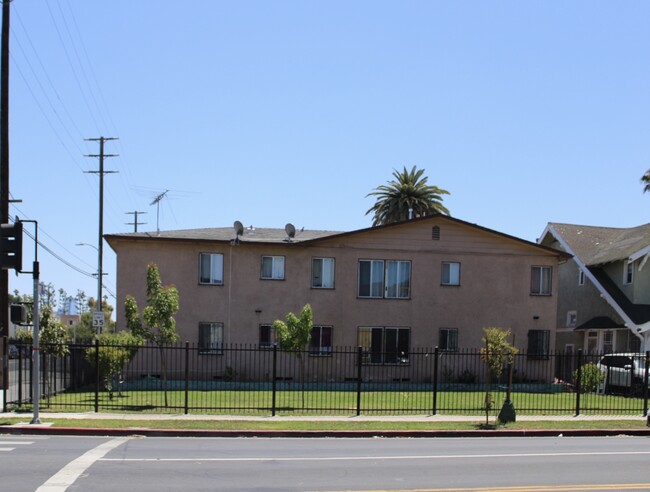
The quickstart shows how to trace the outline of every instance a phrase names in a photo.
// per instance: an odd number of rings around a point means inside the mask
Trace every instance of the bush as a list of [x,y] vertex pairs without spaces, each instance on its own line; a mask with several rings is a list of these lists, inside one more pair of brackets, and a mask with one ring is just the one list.
[[[595,392],[604,383],[605,375],[594,362],[590,362],[581,366],[581,379],[579,383],[580,390],[583,392]],[[573,375],[573,379],[576,385],[578,385],[578,369],[576,369]]]

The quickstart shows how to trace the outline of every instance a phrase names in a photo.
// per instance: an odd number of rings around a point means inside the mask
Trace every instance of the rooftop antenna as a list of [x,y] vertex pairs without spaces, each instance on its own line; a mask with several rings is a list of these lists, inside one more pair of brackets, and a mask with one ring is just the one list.
[[152,202],[151,201],[150,206],[155,204],[157,207],[157,215],[156,220],[157,230],[157,234],[161,233],[160,232],[159,225],[159,212],[160,202],[166,195],[169,191],[170,190],[165,190],[165,191],[156,196]]
[[285,231],[288,237],[287,236],[287,241],[290,242],[295,237],[296,231],[295,227],[292,223],[287,223],[285,227]]

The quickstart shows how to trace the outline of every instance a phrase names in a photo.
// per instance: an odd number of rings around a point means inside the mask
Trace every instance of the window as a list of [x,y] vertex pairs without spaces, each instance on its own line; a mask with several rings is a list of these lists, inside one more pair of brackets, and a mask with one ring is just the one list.
[[362,347],[363,355],[362,363],[367,364],[404,364],[409,362],[410,332],[410,328],[380,327],[359,327],[358,332],[358,345]]
[[439,341],[438,346],[439,350],[446,351],[458,351],[458,329],[454,328],[440,328],[439,333]]
[[440,227],[438,226],[433,226],[432,229],[432,240],[440,240]]
[[312,329],[309,347],[309,355],[331,355],[332,351],[332,326],[313,326]]
[[223,323],[199,323],[199,354],[222,354],[223,330]]
[[584,271],[580,270],[579,272],[578,285],[581,286],[585,284],[585,276]]
[[577,323],[577,311],[569,311],[568,310],[567,315],[566,327],[571,328],[572,328],[576,327]]
[[200,278],[199,282],[202,284],[221,285],[223,284],[223,254],[200,253]]
[[262,262],[261,279],[284,280],[285,259],[283,256],[262,256]]
[[334,288],[334,258],[312,258],[312,288],[325,288],[330,289]]
[[460,263],[456,262],[442,262],[442,285],[460,285]]
[[613,331],[605,331],[603,334],[603,353],[606,353],[605,354],[614,352],[614,336]]
[[552,268],[547,266],[533,266],[531,272],[531,295],[551,295],[551,288]]
[[275,328],[271,325],[260,325],[259,330],[259,348],[271,348],[277,341],[277,334]]
[[359,268],[358,297],[387,298],[399,298],[404,299],[410,297],[410,282],[411,262],[398,260],[359,260]]
[[625,263],[624,272],[624,278],[623,282],[626,286],[633,283],[633,262],[627,262]]
[[590,331],[587,333],[586,344],[586,350],[587,354],[593,354],[597,352],[598,348],[598,331]]
[[550,330],[529,330],[528,335],[528,340],[527,355],[529,359],[549,359]]

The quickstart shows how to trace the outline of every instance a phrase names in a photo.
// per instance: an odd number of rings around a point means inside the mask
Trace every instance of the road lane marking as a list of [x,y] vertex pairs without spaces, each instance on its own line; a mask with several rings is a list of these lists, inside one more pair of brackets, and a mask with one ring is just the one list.
[[[408,489],[385,489],[359,490],[354,492],[547,492],[569,492],[592,491],[611,491],[636,490],[647,491],[650,487],[650,483],[637,484],[587,484],[565,485],[537,486],[517,486],[495,487],[462,488]],[[331,492],[349,492],[340,490],[338,491],[328,491]]]
[[623,451],[619,452],[566,452],[544,453],[490,454],[455,455],[415,455],[393,456],[345,456],[323,457],[257,457],[223,458],[200,457],[190,458],[101,458],[100,461],[141,462],[195,462],[199,461],[220,462],[248,462],[252,461],[261,462],[284,461],[335,461],[390,460],[417,460],[468,459],[516,458],[543,457],[591,456],[615,456],[638,455],[650,455],[650,451]]
[[83,455],[72,461],[65,466],[38,488],[35,492],[63,492],[81,476],[89,467],[102,458],[109,452],[119,446],[128,441],[131,437],[119,437],[105,442],[83,454]]
[[10,447],[0,447],[0,452],[7,452],[12,451],[16,448]]

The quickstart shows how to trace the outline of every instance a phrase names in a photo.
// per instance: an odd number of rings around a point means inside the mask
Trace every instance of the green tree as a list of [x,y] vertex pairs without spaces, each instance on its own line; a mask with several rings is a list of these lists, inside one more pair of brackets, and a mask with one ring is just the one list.
[[644,193],[650,191],[650,169],[648,169],[641,178],[641,182],[642,182],[644,186],[643,191]]
[[480,352],[481,360],[485,362],[487,366],[486,377],[486,391],[485,400],[486,426],[489,422],[489,413],[493,406],[493,398],[491,392],[491,384],[492,378],[498,380],[502,374],[505,366],[509,364],[513,363],[515,355],[519,350],[508,342],[511,332],[498,327],[489,327],[484,329],[484,336],[482,340],[484,345]]
[[178,290],[173,286],[163,287],[157,265],[153,264],[148,264],[146,277],[147,289],[147,305],[143,310],[142,317],[140,317],[137,301],[130,295],[125,298],[125,316],[127,327],[134,335],[154,344],[159,348],[160,361],[163,380],[163,386],[165,406],[168,407],[166,364],[164,347],[175,343],[180,339],[176,329],[176,322],[173,316],[179,310],[179,297]]
[[415,165],[409,172],[405,166],[402,172],[393,171],[394,180],[389,181],[388,184],[379,186],[366,196],[376,196],[376,202],[365,214],[373,213],[373,226],[383,225],[406,220],[411,216],[413,218],[437,214],[449,215],[449,211],[442,203],[442,195],[448,195],[449,192],[436,186],[426,184],[429,178],[423,175],[424,169],[417,170]]
[[50,362],[51,358],[58,359],[64,357],[69,354],[68,339],[68,335],[66,327],[57,319],[51,307],[46,306],[41,313],[39,325],[39,343],[41,350],[44,372],[46,393],[45,395],[48,399],[52,391],[51,387],[50,368]]
[[[113,399],[115,388],[119,386],[120,376],[125,366],[131,362],[137,353],[138,349],[142,344],[142,339],[127,331],[121,331],[117,333],[104,333],[96,336],[99,343],[98,366],[99,375],[103,382],[104,388],[109,394],[109,399]],[[87,348],[85,354],[86,359],[92,364],[95,364],[96,356],[96,348],[94,345]]]
[[294,354],[299,361],[300,371],[301,390],[302,406],[305,407],[304,394],[304,353],[306,346],[310,341],[313,324],[313,315],[311,306],[307,304],[302,308],[299,319],[291,311],[285,316],[285,321],[279,320],[274,321],[273,325],[276,331],[279,345],[281,349]]

